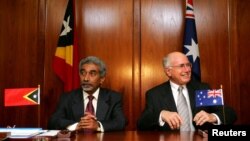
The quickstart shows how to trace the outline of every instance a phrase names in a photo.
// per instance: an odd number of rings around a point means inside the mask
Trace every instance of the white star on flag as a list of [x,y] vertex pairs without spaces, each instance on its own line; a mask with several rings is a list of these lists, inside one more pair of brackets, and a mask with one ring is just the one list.
[[70,20],[70,16],[68,16],[67,19],[67,21],[64,20],[63,23],[64,29],[61,33],[60,36],[68,35],[66,34],[69,33],[72,29],[69,25]]
[[191,45],[184,45],[184,47],[185,47],[189,50],[186,55],[186,56],[190,56],[189,55],[193,57],[193,61],[194,63],[199,56],[199,54],[198,43],[197,45],[193,39],[192,37],[192,41]]

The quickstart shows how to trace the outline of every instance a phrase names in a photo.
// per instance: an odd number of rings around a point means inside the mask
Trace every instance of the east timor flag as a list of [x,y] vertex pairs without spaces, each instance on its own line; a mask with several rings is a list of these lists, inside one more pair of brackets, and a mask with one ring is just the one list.
[[36,88],[15,88],[5,89],[4,91],[5,95],[4,100],[4,105],[7,106],[17,106],[34,105],[39,105],[40,103],[40,87]]
[[62,24],[61,31],[58,42],[54,58],[53,59],[53,69],[57,76],[63,81],[64,85],[64,89],[65,91],[69,91],[71,90],[79,87],[79,81],[78,60],[79,62],[78,55],[78,42],[76,36],[77,36],[75,28],[76,28],[75,23],[75,19],[74,0],[69,0],[68,3]]

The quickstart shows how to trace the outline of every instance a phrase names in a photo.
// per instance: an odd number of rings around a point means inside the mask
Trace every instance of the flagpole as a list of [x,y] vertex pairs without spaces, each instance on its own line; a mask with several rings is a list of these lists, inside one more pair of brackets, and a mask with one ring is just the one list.
[[223,119],[224,117],[223,121],[224,119],[224,124],[226,124],[225,110],[224,105],[224,101],[223,90],[223,86],[221,85],[220,84],[222,96],[223,104],[222,106],[223,110],[222,108],[223,112]]
[[39,97],[38,102],[38,127],[40,127],[40,84],[38,84],[38,90],[39,96],[38,99]]

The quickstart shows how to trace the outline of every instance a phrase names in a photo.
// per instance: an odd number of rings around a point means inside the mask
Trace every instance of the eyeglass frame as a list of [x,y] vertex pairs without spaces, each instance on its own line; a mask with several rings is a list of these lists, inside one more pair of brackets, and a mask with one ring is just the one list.
[[174,66],[167,66],[167,68],[174,67],[181,68],[179,69],[190,68],[191,70],[192,66],[192,63],[185,63],[187,64],[182,64]]

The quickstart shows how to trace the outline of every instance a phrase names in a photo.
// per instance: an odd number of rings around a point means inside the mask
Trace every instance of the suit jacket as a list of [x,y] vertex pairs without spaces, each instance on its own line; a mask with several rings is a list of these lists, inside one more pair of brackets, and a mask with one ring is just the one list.
[[[97,120],[101,122],[103,126],[105,132],[108,131],[119,130],[123,130],[125,127],[126,120],[123,112],[122,103],[122,96],[118,93],[108,89],[102,88],[100,88],[99,97],[98,97],[96,114]],[[81,89],[79,89],[72,91],[72,92],[61,95],[56,111],[53,113],[49,120],[48,125],[48,129],[65,129],[70,125],[80,121],[80,119],[84,114],[84,105],[83,94]]]
[[[177,112],[177,108],[174,99],[169,80],[151,89],[146,92],[146,103],[145,108],[137,122],[137,126],[138,130],[171,130],[167,123],[163,125],[165,126],[160,126],[159,123],[159,117],[160,113],[162,110],[166,110],[174,112]],[[223,113],[222,106],[216,106],[204,107],[196,108],[195,103],[195,90],[209,89],[209,85],[205,83],[201,83],[197,81],[193,80],[191,80],[186,86],[188,90],[191,109],[193,117],[200,111],[203,110],[209,113],[215,113],[219,117],[223,124],[224,122],[225,124]],[[226,115],[231,116],[229,120],[228,118],[228,123],[233,123],[236,119],[236,115],[233,110],[229,107],[225,110]],[[202,127],[199,128],[208,128],[206,127],[211,125],[207,123]],[[196,127],[194,122],[195,129],[199,127]]]

